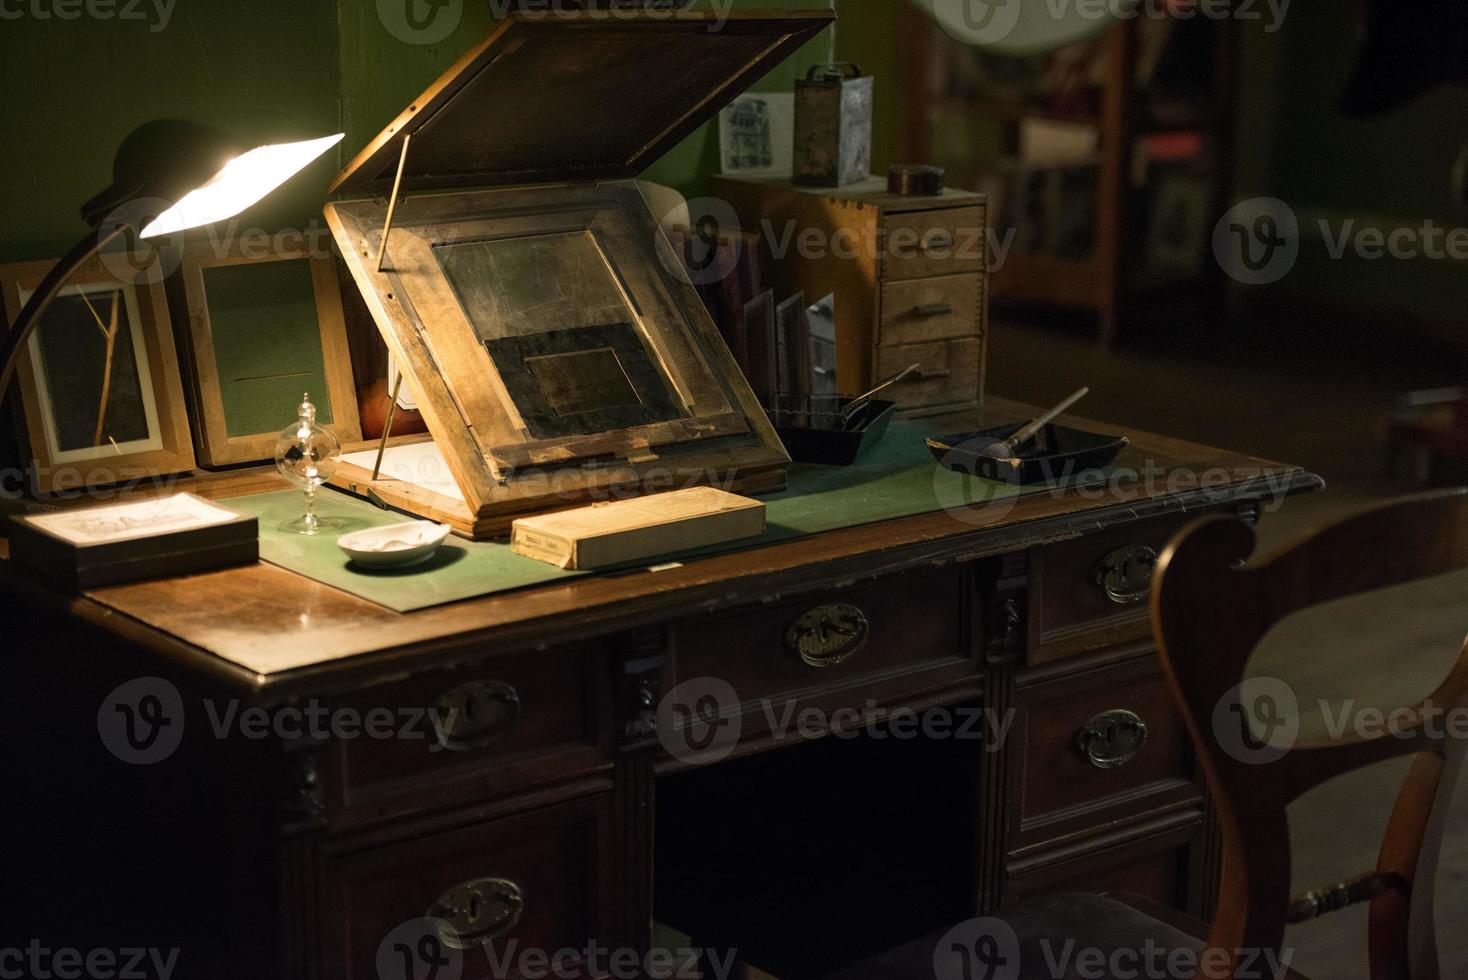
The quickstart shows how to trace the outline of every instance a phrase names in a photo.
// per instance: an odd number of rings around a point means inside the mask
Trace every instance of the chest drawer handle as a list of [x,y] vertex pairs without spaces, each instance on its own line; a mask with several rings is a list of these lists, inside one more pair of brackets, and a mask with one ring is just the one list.
[[431,706],[432,720],[441,746],[452,751],[468,751],[485,748],[508,733],[520,720],[523,708],[518,691],[511,685],[497,681],[475,681],[454,688],[435,699]]
[[1097,566],[1093,575],[1095,583],[1104,590],[1109,601],[1119,605],[1131,605],[1144,601],[1148,596],[1158,557],[1154,549],[1144,546],[1130,546],[1113,552],[1104,557]]
[[1140,752],[1148,737],[1147,726],[1138,715],[1130,711],[1117,709],[1103,713],[1091,719],[1080,729],[1075,738],[1076,747],[1094,768],[1105,770],[1121,768],[1131,763]]
[[525,896],[522,887],[511,880],[500,878],[483,878],[460,883],[439,897],[427,913],[427,918],[439,920],[439,938],[447,947],[457,950],[470,950],[499,939],[514,929],[522,918],[525,906]]
[[869,638],[870,626],[863,611],[850,604],[827,604],[815,608],[801,616],[787,629],[784,640],[787,651],[809,666],[820,669],[836,667],[849,660],[864,648]]
[[950,248],[954,245],[955,240],[953,234],[946,231],[936,230],[928,233],[922,240],[921,248],[925,253]]
[[930,303],[917,306],[915,311],[918,316],[925,318],[932,318],[948,316],[954,314],[954,309],[952,305],[947,303]]

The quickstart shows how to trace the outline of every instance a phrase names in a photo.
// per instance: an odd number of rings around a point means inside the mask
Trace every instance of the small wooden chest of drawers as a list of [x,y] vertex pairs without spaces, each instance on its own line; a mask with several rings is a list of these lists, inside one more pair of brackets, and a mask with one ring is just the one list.
[[767,282],[780,299],[801,291],[811,304],[833,295],[837,334],[838,387],[843,393],[857,394],[915,364],[919,367],[898,386],[893,397],[907,414],[928,414],[981,407],[985,380],[987,321],[988,212],[984,196],[952,190],[931,198],[889,194],[884,180],[875,178],[837,190],[801,187],[784,180],[715,179],[714,195],[733,207],[745,232],[757,234]]

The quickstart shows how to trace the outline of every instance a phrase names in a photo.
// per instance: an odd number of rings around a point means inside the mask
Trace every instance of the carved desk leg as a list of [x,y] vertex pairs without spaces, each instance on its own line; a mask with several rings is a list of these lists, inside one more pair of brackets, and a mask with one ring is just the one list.
[[[984,657],[986,668],[983,706],[990,731],[1011,731],[1005,722],[1013,709],[1014,669],[1022,662],[1026,651],[1029,590],[1026,561],[1023,555],[1006,557],[986,604]],[[986,745],[981,791],[979,856],[981,861],[977,909],[980,915],[993,913],[1002,907],[1006,881],[1011,788],[1016,785],[1011,772],[1023,764],[1008,741],[998,746]]]
[[329,822],[324,775],[329,746],[318,741],[303,739],[282,744],[279,760],[280,784],[279,812],[281,830],[280,863],[281,948],[285,977],[309,980],[320,976],[320,949],[323,924],[318,913],[322,905],[318,891],[318,872],[321,860],[321,845]]
[[664,674],[673,657],[671,632],[665,627],[650,627],[623,636],[614,664],[620,758],[617,765],[616,788],[620,830],[621,880],[624,886],[622,928],[628,947],[646,952],[652,943],[654,835],[656,777],[655,768],[658,756],[657,709],[664,692]]

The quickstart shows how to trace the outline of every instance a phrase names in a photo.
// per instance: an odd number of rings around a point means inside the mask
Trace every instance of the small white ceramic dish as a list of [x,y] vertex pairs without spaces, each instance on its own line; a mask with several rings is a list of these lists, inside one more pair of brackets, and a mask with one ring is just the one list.
[[452,533],[451,527],[427,522],[410,522],[355,532],[345,535],[338,540],[338,545],[359,567],[376,570],[406,568],[430,560]]

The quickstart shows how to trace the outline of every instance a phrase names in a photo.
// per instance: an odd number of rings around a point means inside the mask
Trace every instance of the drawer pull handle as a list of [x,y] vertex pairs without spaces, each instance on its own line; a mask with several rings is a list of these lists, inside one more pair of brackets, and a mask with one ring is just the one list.
[[520,885],[508,879],[496,878],[483,878],[460,883],[439,897],[427,913],[427,918],[438,920],[439,939],[448,947],[457,950],[470,950],[499,939],[514,929],[522,918],[525,906],[524,892]]
[[1075,745],[1093,767],[1105,770],[1121,768],[1132,762],[1140,752],[1148,736],[1147,726],[1138,715],[1131,711],[1117,709],[1098,715],[1085,724],[1076,735]]
[[949,316],[954,313],[954,309],[952,305],[947,303],[931,303],[917,306],[915,311],[918,316],[926,318],[931,318]]
[[920,369],[905,377],[902,383],[919,383],[929,381],[938,381],[950,378],[953,372],[949,369]]
[[1158,557],[1154,549],[1144,546],[1130,546],[1113,552],[1104,557],[1097,566],[1093,576],[1095,583],[1104,590],[1109,601],[1119,605],[1133,605],[1147,599]]
[[870,626],[863,611],[850,604],[830,604],[820,606],[802,615],[786,630],[785,643],[788,651],[809,666],[820,669],[836,667],[849,660],[864,648],[869,638]]
[[511,685],[497,681],[475,681],[457,687],[437,697],[431,706],[432,720],[441,746],[452,751],[468,751],[485,748],[508,733],[520,720],[523,708],[518,691]]
[[932,231],[922,240],[921,247],[924,252],[930,252],[938,250],[951,248],[954,244],[955,240],[953,235],[946,231]]

